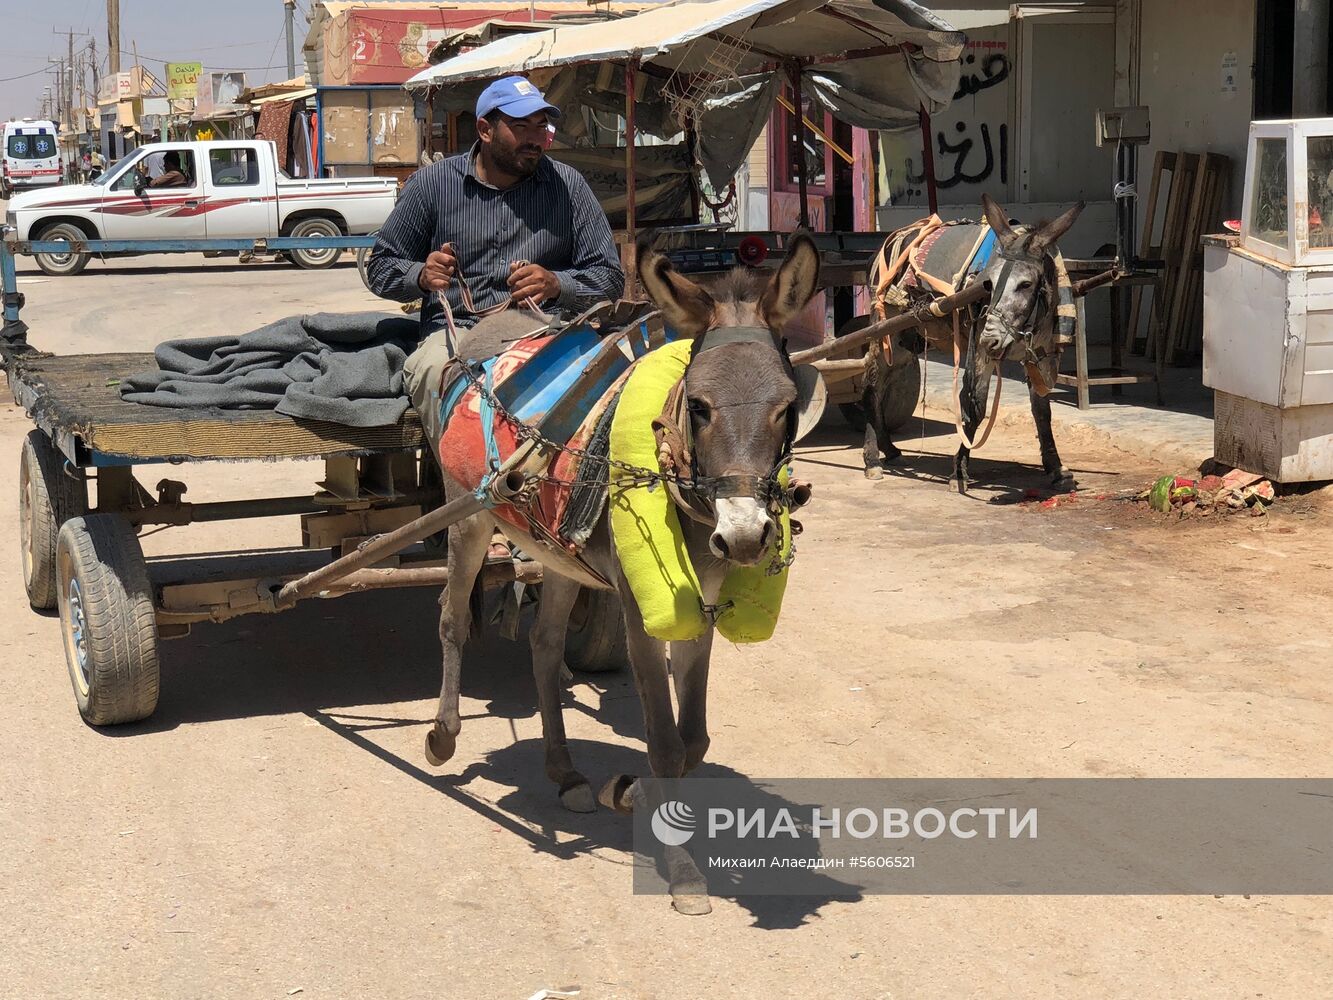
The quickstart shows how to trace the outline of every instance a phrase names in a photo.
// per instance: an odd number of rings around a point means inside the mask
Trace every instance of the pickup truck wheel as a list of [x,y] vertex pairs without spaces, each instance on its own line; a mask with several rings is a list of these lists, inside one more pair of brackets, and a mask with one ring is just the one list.
[[[297,266],[306,269],[321,269],[329,267],[338,259],[342,251],[336,248],[328,249],[298,249],[286,251],[290,258]],[[337,237],[343,235],[336,223],[326,218],[312,218],[303,220],[296,224],[288,235],[299,238],[324,237]]]
[[[37,264],[44,273],[54,276],[76,275],[84,270],[92,257],[88,252],[70,252],[62,253],[40,253],[35,255]],[[82,230],[70,223],[57,223],[44,229],[37,238],[43,240],[83,241],[88,238]]]

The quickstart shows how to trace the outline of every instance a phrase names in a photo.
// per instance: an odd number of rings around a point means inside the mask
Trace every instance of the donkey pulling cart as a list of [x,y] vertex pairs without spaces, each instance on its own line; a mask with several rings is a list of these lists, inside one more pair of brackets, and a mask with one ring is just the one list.
[[[637,310],[628,324],[608,305],[564,329],[559,340],[577,343],[583,359],[579,365],[528,366],[526,380],[508,382],[496,390],[503,404],[538,432],[495,471],[483,488],[442,505],[438,472],[412,410],[396,426],[360,428],[296,419],[270,411],[161,409],[124,401],[118,380],[154,366],[150,354],[106,354],[53,357],[30,351],[4,352],[11,391],[36,425],[21,449],[19,507],[25,588],[34,609],[59,609],[67,663],[80,712],[91,725],[111,725],[144,719],[155,710],[159,687],[158,640],[186,636],[194,622],[223,622],[240,615],[281,612],[310,597],[329,598],[376,589],[445,585],[449,576],[435,536],[482,509],[509,502],[530,485],[529,465],[543,460],[541,440],[571,422],[640,356],[674,336],[653,313]],[[270,461],[274,459],[322,460],[325,478],[312,494],[191,503],[184,482],[163,476],[149,489],[151,469],[214,461]],[[300,547],[146,559],[138,535],[144,528],[299,515]],[[564,657],[571,668],[594,671],[614,669],[625,663],[624,630],[615,593],[585,588],[572,617]],[[536,585],[543,578],[540,562],[514,559],[486,565],[482,583]],[[914,314],[877,324],[857,335],[862,340],[907,328],[920,319]],[[973,289],[934,305],[941,310],[976,300],[985,290]]]
[[[514,504],[535,488],[534,470],[550,461],[550,441],[570,441],[570,431],[636,360],[678,336],[656,313],[642,306],[603,305],[564,327],[552,341],[559,364],[534,363],[496,388],[496,403],[523,423],[523,440],[475,489],[444,500],[438,468],[413,412],[388,427],[356,428],[255,410],[163,410],[122,400],[118,380],[155,366],[151,354],[115,354],[51,357],[25,348],[13,280],[13,244],[0,245],[6,280],[6,338],[0,345],[14,397],[36,424],[22,448],[20,506],[25,586],[35,609],[59,608],[67,663],[81,714],[92,725],[138,721],[154,712],[159,690],[158,639],[185,636],[193,623],[286,610],[302,599],[398,587],[446,585],[450,576],[439,546],[442,532],[484,510]],[[422,74],[433,98],[464,101],[489,78],[530,67],[526,44],[548,53],[546,68],[567,67],[568,101],[591,101],[593,93],[619,89],[627,125],[622,216],[627,273],[635,273],[637,215],[635,122],[657,117],[656,132],[674,131],[667,118],[683,119],[690,150],[721,177],[733,173],[753,142],[775,96],[777,70],[786,70],[800,104],[802,74],[810,73],[820,101],[871,128],[944,105],[953,91],[952,67],[963,37],[912,4],[827,0],[815,9],[803,0],[709,0],[636,16],[632,33],[650,33],[626,51],[628,22],[562,28],[561,45],[547,46],[538,35],[499,41]],[[136,475],[155,466],[276,459],[322,460],[325,478],[310,495],[190,503],[184,482],[164,477],[150,490]],[[285,549],[146,559],[137,535],[146,527],[299,515],[302,545]],[[864,362],[836,358],[986,300],[991,284],[979,280],[955,293],[916,301],[902,312],[791,356],[794,363],[813,363],[829,378],[849,379]],[[625,662],[626,638],[619,598],[613,590],[584,586],[570,620],[564,661],[576,669],[611,670]],[[531,557],[488,562],[481,582],[515,584],[504,622],[514,630],[523,589],[542,580],[541,561],[560,563],[560,539],[536,534]],[[860,285],[868,253],[843,267]],[[24,252],[62,249],[31,244]],[[687,11],[698,23],[678,24]]]

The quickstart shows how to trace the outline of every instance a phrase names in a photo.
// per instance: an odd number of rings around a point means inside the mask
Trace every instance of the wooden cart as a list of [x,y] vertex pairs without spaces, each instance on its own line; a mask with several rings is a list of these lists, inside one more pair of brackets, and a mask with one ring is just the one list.
[[[420,520],[443,500],[437,469],[412,410],[396,426],[364,429],[290,418],[270,411],[172,410],[122,401],[117,379],[156,366],[151,354],[103,354],[59,357],[17,357],[8,362],[13,396],[37,425],[23,445],[20,474],[20,523],[25,586],[34,609],[59,609],[67,663],[80,712],[91,725],[131,722],[152,714],[159,694],[158,641],[187,635],[194,623],[283,610],[304,596],[333,597],[382,587],[443,586],[448,579],[438,524]],[[276,459],[321,459],[324,477],[311,494],[191,503],[174,467],[202,461],[270,461]],[[279,516],[299,517],[300,535],[290,548],[146,559],[137,535],[144,527]],[[566,662],[578,670],[613,670],[625,662],[624,629],[618,602],[613,593],[586,591],[571,623]],[[542,577],[539,563],[516,559],[489,565],[482,582],[534,584]],[[373,563],[347,572],[325,573],[333,561],[364,556]],[[409,547],[383,545],[383,539],[423,538]],[[154,467],[173,467],[172,475],[143,476]]]

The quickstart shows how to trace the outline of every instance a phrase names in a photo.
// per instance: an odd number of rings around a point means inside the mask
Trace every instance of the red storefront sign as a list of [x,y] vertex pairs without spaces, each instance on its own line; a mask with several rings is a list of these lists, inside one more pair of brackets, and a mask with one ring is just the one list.
[[[346,12],[345,53],[332,53],[331,68],[341,63],[346,66],[345,84],[401,84],[428,65],[428,55],[432,47],[451,33],[490,20],[530,21],[530,13],[526,5],[520,9],[479,7],[410,10],[396,9],[355,8]],[[536,20],[547,20],[558,11],[537,8]]]

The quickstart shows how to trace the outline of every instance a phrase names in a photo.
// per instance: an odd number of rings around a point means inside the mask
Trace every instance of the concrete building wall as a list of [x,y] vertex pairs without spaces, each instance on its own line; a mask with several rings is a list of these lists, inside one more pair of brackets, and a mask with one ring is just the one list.
[[[1063,243],[1067,255],[1087,257],[1114,238],[1111,151],[1094,148],[1093,114],[1097,107],[1112,105],[1115,70],[1115,30],[1113,1],[1062,4],[1063,15],[1029,17],[1026,23],[1010,17],[1012,4],[999,0],[946,0],[931,5],[946,21],[955,12],[969,39],[961,61],[959,92],[950,108],[935,116],[930,126],[942,218],[979,218],[982,192],[1002,203],[1014,217],[1030,222],[1056,216],[1081,197],[1088,207]],[[891,230],[927,214],[920,130],[881,133],[877,218],[880,229]],[[995,10],[1001,23],[979,26],[978,10]]]
[[1255,0],[1142,0],[1139,11],[1138,102],[1150,106],[1153,140],[1140,154],[1141,190],[1146,192],[1156,150],[1221,153],[1231,158],[1231,178],[1225,203],[1227,218],[1239,217],[1249,121],[1253,105],[1252,68],[1255,50]]

